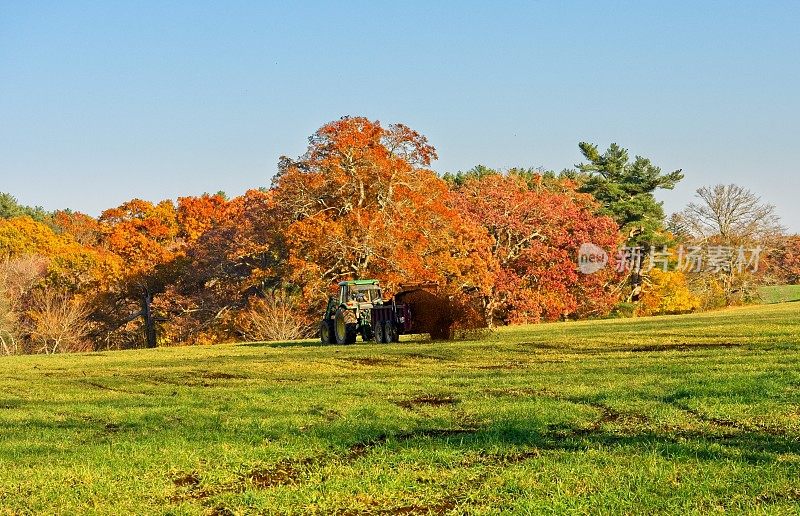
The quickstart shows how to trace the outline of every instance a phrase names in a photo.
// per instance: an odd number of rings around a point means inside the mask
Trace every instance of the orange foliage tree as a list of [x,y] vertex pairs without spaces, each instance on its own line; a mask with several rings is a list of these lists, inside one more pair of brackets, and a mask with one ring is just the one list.
[[177,238],[179,231],[176,209],[171,201],[163,201],[155,205],[147,201],[133,199],[116,208],[108,209],[101,214],[99,221],[102,234],[103,246],[120,257],[125,261],[127,275],[134,275],[151,270],[155,267],[174,259],[181,251]]
[[436,157],[435,151],[424,136],[401,124],[384,127],[378,122],[362,118],[345,118],[322,126],[311,138],[307,152],[297,160],[282,158],[280,170],[272,188],[275,229],[273,245],[285,251],[284,277],[302,288],[303,296],[317,311],[336,282],[349,278],[377,277],[391,290],[405,282],[436,282],[456,295],[468,290],[484,292],[489,286],[494,260],[488,251],[491,240],[484,229],[465,218],[449,204],[451,193],[446,184],[427,168]]
[[221,221],[224,216],[227,201],[222,194],[204,194],[199,197],[178,197],[177,216],[177,221],[180,229],[179,234],[186,242],[193,242]]
[[213,213],[207,219],[207,229],[187,245],[182,266],[176,279],[156,302],[162,312],[171,314],[170,321],[165,324],[174,341],[217,342],[239,337],[236,318],[247,305],[250,297],[260,295],[274,283],[277,266],[283,259],[281,253],[273,244],[274,226],[270,193],[257,190],[252,190],[223,204],[216,204]]
[[[172,201],[163,201],[157,204],[133,198],[118,207],[104,211],[99,218],[101,247],[119,257],[125,265],[123,273],[99,301],[95,315],[102,321],[105,331],[104,339],[114,345],[124,347],[138,344],[144,334],[146,346],[156,346],[156,315],[152,309],[152,302],[156,294],[162,291],[172,279],[183,255],[183,243],[179,237],[180,230],[177,219],[177,211]],[[141,318],[141,324],[133,323]]]

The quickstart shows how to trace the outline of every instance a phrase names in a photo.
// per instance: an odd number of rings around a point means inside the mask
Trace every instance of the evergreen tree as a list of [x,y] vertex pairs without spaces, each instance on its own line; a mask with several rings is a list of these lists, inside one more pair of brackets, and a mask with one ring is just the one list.
[[663,245],[668,240],[664,228],[664,213],[662,203],[657,201],[653,194],[657,188],[671,189],[684,177],[682,171],[678,170],[665,174],[648,159],[637,155],[631,163],[627,151],[614,142],[602,155],[595,144],[580,142],[579,147],[587,163],[576,165],[582,176],[580,191],[592,194],[604,207],[603,213],[614,218],[619,225],[629,244],[647,247],[651,245]]
[[0,218],[8,219],[26,215],[39,222],[44,222],[51,216],[41,207],[32,207],[21,205],[11,194],[0,192]]

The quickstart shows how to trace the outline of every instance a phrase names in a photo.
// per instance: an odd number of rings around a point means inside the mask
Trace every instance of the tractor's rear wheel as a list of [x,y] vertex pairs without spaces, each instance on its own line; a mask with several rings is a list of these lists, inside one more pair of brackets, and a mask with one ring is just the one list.
[[384,323],[379,321],[376,325],[374,329],[374,341],[379,344],[383,343],[385,342]]
[[336,313],[334,325],[336,341],[339,345],[348,344],[352,344],[355,342],[357,333],[357,320],[353,311],[341,308]]
[[334,337],[333,325],[332,321],[326,319],[321,322],[320,327],[320,340],[323,345],[333,344],[335,342]]
[[399,341],[399,334],[396,325],[390,321],[386,321],[384,328],[384,341],[387,343],[394,343]]

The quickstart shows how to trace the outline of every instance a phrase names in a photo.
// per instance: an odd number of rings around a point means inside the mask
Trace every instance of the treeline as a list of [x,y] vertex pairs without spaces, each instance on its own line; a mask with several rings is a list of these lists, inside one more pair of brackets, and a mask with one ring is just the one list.
[[[108,349],[250,340],[292,339],[312,335],[325,302],[339,280],[378,277],[391,292],[410,282],[436,283],[450,297],[481,309],[456,324],[468,328],[476,316],[494,325],[639,313],[676,313],[749,300],[743,291],[762,281],[797,281],[799,241],[781,236],[770,210],[744,231],[715,232],[702,224],[702,210],[688,211],[667,220],[653,193],[660,188],[671,188],[683,177],[680,171],[664,173],[644,157],[630,160],[625,150],[613,144],[604,154],[591,144],[580,144],[584,162],[575,169],[556,173],[523,168],[501,172],[481,167],[440,177],[429,168],[437,153],[424,136],[401,124],[385,126],[369,119],[348,117],[325,125],[309,138],[308,152],[295,159],[282,157],[270,188],[255,189],[230,200],[222,193],[153,203],[135,198],[94,218],[71,210],[52,213],[19,205],[9,194],[0,195],[0,343],[3,354]],[[682,271],[650,273],[610,265],[588,275],[578,268],[577,252],[586,242],[613,253],[623,245],[643,248],[714,240],[722,242],[767,242],[781,256],[759,272],[728,270],[692,279]]]

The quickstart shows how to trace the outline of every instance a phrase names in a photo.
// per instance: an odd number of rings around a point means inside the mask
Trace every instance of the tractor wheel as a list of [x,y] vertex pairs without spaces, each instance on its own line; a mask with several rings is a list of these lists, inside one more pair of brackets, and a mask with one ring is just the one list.
[[322,344],[325,345],[334,344],[335,340],[333,329],[333,325],[331,321],[326,319],[321,322],[320,327],[320,339]]
[[352,344],[355,342],[357,333],[357,321],[354,312],[346,309],[341,308],[336,312],[334,325],[336,341],[339,345],[348,344]]
[[396,325],[390,321],[386,321],[384,328],[384,341],[387,343],[394,343],[399,341],[399,336]]
[[374,339],[375,343],[380,344],[385,342],[384,325],[382,322],[377,322],[374,331]]

